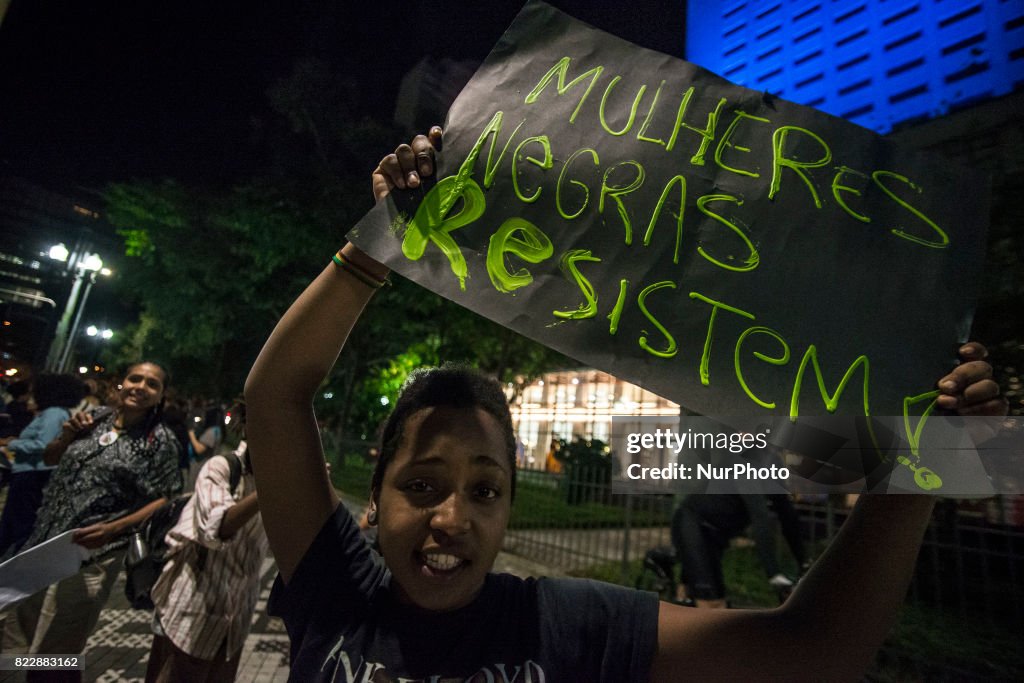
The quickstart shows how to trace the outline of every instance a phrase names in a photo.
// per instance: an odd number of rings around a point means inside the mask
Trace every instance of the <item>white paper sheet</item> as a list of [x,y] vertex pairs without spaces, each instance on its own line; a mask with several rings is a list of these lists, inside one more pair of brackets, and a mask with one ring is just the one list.
[[90,551],[70,540],[74,531],[68,531],[22,552],[0,565],[0,610],[41,590],[51,584],[73,575],[78,572],[82,564],[90,555]]

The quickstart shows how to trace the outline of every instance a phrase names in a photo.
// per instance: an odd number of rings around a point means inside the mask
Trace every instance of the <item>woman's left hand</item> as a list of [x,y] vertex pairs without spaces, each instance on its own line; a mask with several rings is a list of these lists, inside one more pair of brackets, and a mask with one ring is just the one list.
[[960,364],[948,375],[939,380],[937,384],[940,394],[936,400],[938,407],[950,411],[954,411],[960,415],[998,417],[1006,415],[1008,411],[1008,403],[1006,397],[1000,393],[1000,387],[993,379],[993,368],[986,360],[988,353],[984,346],[976,342],[969,342],[959,349]]
[[115,540],[120,535],[120,531],[112,522],[103,522],[76,529],[72,535],[72,541],[88,549],[97,549]]

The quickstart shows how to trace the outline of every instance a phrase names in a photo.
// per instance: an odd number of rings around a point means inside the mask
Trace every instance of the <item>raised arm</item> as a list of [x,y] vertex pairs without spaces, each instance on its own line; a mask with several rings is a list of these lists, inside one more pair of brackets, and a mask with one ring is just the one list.
[[[922,538],[929,522],[935,499],[928,495],[863,495],[835,539],[782,607],[772,610],[699,610],[662,603],[659,615],[658,651],[654,663],[654,680],[676,680],[679,670],[695,680],[859,680],[895,620],[910,582]],[[1003,415],[1007,405],[991,375],[991,367],[984,362],[985,348],[974,343],[961,347],[962,364],[939,382],[939,407],[966,415]]]
[[[290,307],[275,328],[255,362],[246,383],[247,438],[257,484],[263,521],[281,576],[287,582],[320,529],[339,503],[338,498],[327,476],[321,444],[312,405],[315,392],[335,362],[351,330],[375,290],[371,283],[384,280],[389,271],[349,243],[340,250],[344,265],[330,263]],[[418,187],[419,176],[433,173],[432,143],[440,145],[441,130],[435,127],[429,137],[420,136],[381,161],[373,175],[373,194],[378,202],[395,187]]]

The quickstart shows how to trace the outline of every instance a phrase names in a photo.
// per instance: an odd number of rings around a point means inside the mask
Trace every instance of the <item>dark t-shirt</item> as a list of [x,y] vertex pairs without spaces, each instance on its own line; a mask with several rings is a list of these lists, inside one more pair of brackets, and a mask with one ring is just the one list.
[[390,575],[381,558],[368,547],[347,509],[340,505],[308,550],[287,586],[278,579],[271,595],[269,611],[284,618],[292,645],[291,681],[482,681],[507,682],[607,681],[611,683],[647,680],[656,647],[658,604],[656,595],[583,579],[522,579],[506,574],[489,574],[480,595],[468,606],[447,613],[426,612],[397,602],[389,589]]

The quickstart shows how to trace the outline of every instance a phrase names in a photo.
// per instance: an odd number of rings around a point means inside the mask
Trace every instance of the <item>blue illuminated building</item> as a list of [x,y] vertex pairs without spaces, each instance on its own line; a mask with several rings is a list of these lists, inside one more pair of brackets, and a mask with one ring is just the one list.
[[735,83],[834,114],[885,134],[902,123],[932,118],[1021,89],[1024,84],[1024,0],[688,0],[686,58]]

